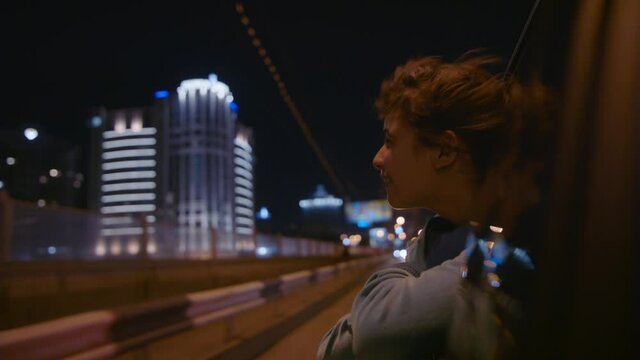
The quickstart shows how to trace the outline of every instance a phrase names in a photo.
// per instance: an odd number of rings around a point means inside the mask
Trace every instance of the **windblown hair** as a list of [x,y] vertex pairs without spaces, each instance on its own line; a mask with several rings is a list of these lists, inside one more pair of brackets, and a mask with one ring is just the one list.
[[515,81],[511,81],[507,89],[507,99],[505,109],[505,117],[509,123],[509,137],[510,141],[509,148],[514,155],[516,169],[521,168],[527,164],[536,163],[544,164],[548,166],[554,151],[555,137],[554,137],[559,108],[559,95],[551,88],[544,85],[537,79],[533,79],[528,85]]
[[505,155],[507,143],[504,112],[505,98],[504,82],[497,76],[490,73],[484,66],[498,63],[499,59],[493,56],[477,55],[478,50],[471,50],[452,63],[448,63],[439,57],[423,57],[412,59],[396,68],[393,74],[382,83],[380,93],[375,103],[375,108],[381,120],[392,114],[397,115],[417,131],[418,138],[423,145],[428,146],[438,145],[438,135],[450,129],[459,136],[467,147],[479,180],[483,179],[492,163],[501,159]]

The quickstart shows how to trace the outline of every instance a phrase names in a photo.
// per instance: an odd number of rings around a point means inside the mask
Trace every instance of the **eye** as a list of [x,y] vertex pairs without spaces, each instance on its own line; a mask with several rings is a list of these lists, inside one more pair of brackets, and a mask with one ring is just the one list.
[[385,136],[384,139],[384,144],[388,146],[389,145],[391,144],[391,138],[389,136]]

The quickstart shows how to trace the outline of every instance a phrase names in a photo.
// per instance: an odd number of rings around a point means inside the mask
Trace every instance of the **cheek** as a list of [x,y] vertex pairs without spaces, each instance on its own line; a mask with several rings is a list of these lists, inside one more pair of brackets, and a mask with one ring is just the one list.
[[414,188],[415,188],[417,192],[422,192],[426,189],[433,186],[433,180],[431,175],[429,171],[429,168],[419,162],[414,162],[412,165],[412,172],[411,170],[412,178],[412,184]]

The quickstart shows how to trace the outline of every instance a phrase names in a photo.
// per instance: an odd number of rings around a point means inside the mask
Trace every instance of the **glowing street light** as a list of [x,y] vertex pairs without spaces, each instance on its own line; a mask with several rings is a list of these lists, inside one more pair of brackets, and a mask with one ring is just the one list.
[[36,129],[32,128],[28,128],[24,130],[24,135],[27,140],[31,141],[35,140],[38,136],[38,132]]
[[399,216],[398,218],[397,216],[396,222],[397,224],[402,225],[405,223],[405,218],[401,216]]
[[99,116],[93,116],[90,120],[90,126],[94,128],[97,128],[101,126],[102,124],[102,118]]
[[262,206],[257,214],[257,218],[263,220],[268,220],[271,216],[271,215],[267,208],[263,206],[263,208]]

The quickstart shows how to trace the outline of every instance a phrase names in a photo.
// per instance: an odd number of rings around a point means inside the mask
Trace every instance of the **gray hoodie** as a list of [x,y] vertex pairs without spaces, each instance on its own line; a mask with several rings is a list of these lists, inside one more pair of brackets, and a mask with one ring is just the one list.
[[351,313],[343,317],[327,333],[322,340],[317,355],[317,359],[421,359],[438,357],[446,350],[446,338],[451,323],[454,306],[460,296],[461,269],[466,265],[467,258],[463,251],[470,232],[466,227],[454,227],[434,230],[436,223],[441,219],[434,215],[428,221],[419,237],[408,244],[406,262],[399,263],[375,272],[368,280],[353,302]]

